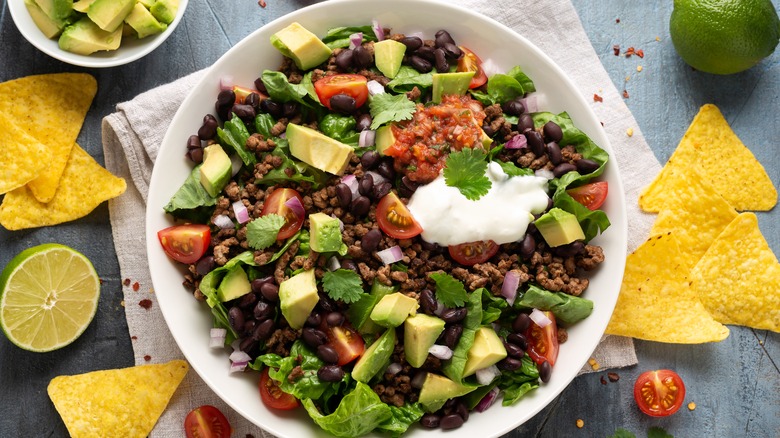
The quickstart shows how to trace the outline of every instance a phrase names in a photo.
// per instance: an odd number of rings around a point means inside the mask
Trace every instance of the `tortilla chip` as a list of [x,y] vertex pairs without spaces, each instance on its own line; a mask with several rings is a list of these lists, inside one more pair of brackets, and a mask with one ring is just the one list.
[[666,199],[676,193],[675,188],[669,184],[669,175],[675,168],[685,170],[699,166],[706,181],[733,207],[738,211],[753,210],[763,211],[772,209],[777,201],[777,191],[762,165],[756,159],[750,150],[740,141],[716,106],[709,104],[702,106],[676,149],[662,170],[645,190],[640,194],[639,201],[640,208],[647,212],[660,212]]
[[0,154],[0,195],[22,186],[36,177],[42,171],[46,164],[48,151],[46,147],[12,123],[7,118],[0,114]]
[[100,204],[123,193],[127,187],[124,179],[116,177],[102,167],[86,152],[76,144],[72,149],[71,156],[63,173],[60,186],[52,200],[48,204],[37,201],[27,187],[23,186],[6,194],[0,207],[0,224],[9,230],[15,230],[34,227],[53,225],[73,220],[87,215]]
[[742,213],[721,233],[695,267],[691,274],[694,288],[707,309],[716,320],[724,324],[734,324],[780,332],[780,264],[760,232],[755,214],[751,213]]
[[80,131],[87,112],[96,93],[97,87],[95,78],[88,74],[78,73],[63,73],[31,76],[0,83],[0,112],[12,120],[29,135],[48,147],[50,156],[44,161],[46,167],[40,175],[28,184],[34,196],[41,202],[49,202],[53,198],[70,153]]
[[48,387],[48,394],[73,438],[100,437],[145,438],[153,428],[180,383],[188,371],[188,363],[183,360],[176,360],[163,364],[143,365],[121,369],[97,371],[79,375],[54,377]]
[[659,235],[672,231],[681,249],[692,257],[694,265],[704,254],[715,239],[737,216],[737,212],[711,187],[704,182],[700,172],[693,167],[683,172],[676,168],[670,170],[666,184],[676,193],[667,199],[652,228],[650,235]]
[[615,309],[606,330],[607,334],[626,336],[658,342],[687,344],[720,341],[728,337],[729,329],[713,319],[697,296],[690,284],[688,277],[692,265],[689,256],[681,252],[675,234],[670,232],[653,236],[627,257],[625,272],[621,289]]

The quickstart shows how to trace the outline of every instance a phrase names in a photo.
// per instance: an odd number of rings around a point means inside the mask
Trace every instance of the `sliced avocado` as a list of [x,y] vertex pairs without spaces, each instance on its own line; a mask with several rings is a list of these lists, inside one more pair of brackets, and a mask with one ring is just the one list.
[[446,323],[441,319],[437,317],[419,313],[407,318],[404,323],[404,350],[406,361],[413,367],[418,368],[423,365],[428,356],[428,351],[435,343],[439,336],[443,331]]
[[251,286],[246,273],[242,267],[238,265],[236,265],[227,273],[220,283],[217,293],[218,298],[222,302],[230,301],[251,292]]
[[374,43],[374,54],[376,66],[382,74],[391,79],[396,76],[401,66],[406,49],[406,45],[398,41],[387,39],[382,41]]
[[171,24],[174,20],[177,14],[179,4],[178,0],[156,0],[149,8],[150,12],[158,21],[167,25]]
[[393,132],[392,125],[386,125],[378,128],[376,132],[376,138],[375,142],[376,148],[377,153],[384,155],[384,151],[394,144],[396,140],[395,136]]
[[83,55],[88,55],[98,51],[114,50],[118,49],[122,38],[122,29],[118,28],[112,32],[107,32],[101,29],[88,18],[85,17],[75,23],[66,27],[59,38],[58,43],[60,48],[67,51]]
[[87,13],[89,6],[96,0],[79,0],[73,3],[73,9],[79,12],[83,13]]
[[329,137],[320,132],[307,127],[289,123],[286,129],[286,137],[289,143],[290,152],[293,156],[318,169],[334,174],[342,174],[348,163],[353,152],[352,147]]
[[339,219],[332,217],[320,212],[309,215],[310,231],[310,246],[313,251],[320,253],[338,251],[343,245]]
[[534,224],[550,247],[555,247],[563,245],[579,240],[586,239],[583,231],[575,215],[559,208],[553,208],[536,220]]
[[112,32],[121,27],[124,20],[130,13],[136,3],[136,0],[95,0],[89,7],[87,13],[88,17],[99,27],[105,31]]
[[424,410],[428,412],[434,412],[440,409],[447,400],[467,394],[477,388],[471,387],[460,384],[440,375],[429,372],[427,375],[420,391],[419,400]]
[[138,0],[138,3],[142,4],[144,6],[148,9],[149,9],[155,4],[156,0]]
[[64,20],[71,15],[73,8],[73,0],[35,0],[35,2],[42,11],[51,19],[57,21]]
[[200,181],[205,190],[213,197],[216,197],[228,183],[232,174],[232,163],[229,157],[219,144],[214,144],[204,148],[203,161],[200,172]]
[[372,311],[370,315],[370,319],[380,326],[387,327],[396,327],[402,324],[411,313],[416,311],[418,304],[417,300],[398,292],[383,296]]
[[67,23],[65,20],[55,20],[50,17],[32,0],[25,0],[25,4],[31,17],[37,26],[47,38],[52,38],[60,34]]
[[435,103],[440,103],[443,95],[464,95],[469,88],[470,81],[475,72],[469,72],[434,73],[432,75],[433,82],[432,83],[432,101]]
[[167,25],[158,21],[141,3],[136,3],[131,12],[125,19],[125,23],[134,29],[138,36],[138,38],[143,38],[147,36],[163,32],[167,27]]
[[306,320],[316,305],[319,299],[315,276],[314,269],[309,269],[298,274],[282,282],[279,288],[279,297],[281,310],[283,315],[288,322],[291,328],[296,329],[302,328]]
[[388,328],[383,335],[367,348],[355,365],[352,372],[352,377],[357,381],[367,383],[379,372],[389,364],[396,342],[396,334],[394,328]]
[[301,70],[308,70],[321,64],[330,57],[332,50],[325,44],[314,34],[295,21],[288,26],[272,35],[270,39],[271,43],[275,47],[284,55],[292,59],[296,65]]
[[493,328],[483,326],[478,329],[475,335],[474,342],[467,354],[467,361],[464,368],[463,378],[473,374],[478,370],[493,365],[506,357],[507,353],[505,347]]

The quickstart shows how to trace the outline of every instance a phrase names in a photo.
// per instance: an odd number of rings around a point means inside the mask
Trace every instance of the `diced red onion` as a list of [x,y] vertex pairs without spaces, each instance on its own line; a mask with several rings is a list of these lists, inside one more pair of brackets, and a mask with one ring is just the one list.
[[402,369],[402,365],[400,363],[394,362],[393,362],[386,368],[385,373],[388,374],[394,375],[399,373]]
[[534,308],[529,315],[533,322],[537,324],[541,329],[552,323],[551,319],[547,317],[547,315],[543,312],[538,309]]
[[427,377],[427,372],[423,371],[418,371],[413,377],[410,382],[410,385],[414,388],[421,389]]
[[481,67],[482,71],[489,77],[500,72],[499,68],[491,58],[488,58],[482,61]]
[[226,229],[233,228],[236,226],[231,219],[226,215],[219,215],[212,218],[212,223],[221,229]]
[[531,113],[538,112],[538,106],[537,97],[535,96],[530,96],[525,98],[521,99],[521,101],[527,112]]
[[210,328],[210,335],[209,348],[220,348],[224,347],[224,343],[226,338],[227,332],[226,328]]
[[285,201],[284,205],[294,212],[297,217],[305,217],[305,210],[299,198],[295,196],[293,196],[286,201]]
[[237,220],[240,224],[244,224],[250,220],[247,208],[246,207],[241,200],[232,203],[232,208],[235,216]]
[[523,149],[527,148],[527,138],[522,134],[517,134],[508,141],[505,145],[505,149]]
[[396,245],[381,251],[377,252],[377,254],[385,265],[388,265],[394,263],[403,259],[403,253],[400,246]]
[[483,412],[493,405],[496,401],[500,392],[498,387],[495,387],[485,395],[480,401],[474,409],[478,412]]
[[441,360],[447,360],[451,358],[454,352],[450,348],[445,345],[434,344],[434,345],[430,347],[429,352],[431,355]]
[[535,170],[535,175],[541,177],[545,178],[549,180],[554,179],[554,175],[552,171],[548,169],[542,168]]
[[251,357],[246,353],[240,350],[236,350],[228,357],[231,361],[231,365],[230,370],[231,373],[244,371],[249,361],[251,361]]
[[375,145],[375,139],[376,131],[367,129],[360,132],[358,147],[369,147]]
[[367,82],[367,87],[370,95],[372,96],[385,93],[385,88],[382,84],[375,80],[372,80]]
[[330,271],[335,271],[341,268],[341,264],[336,256],[331,256],[328,260],[326,264],[326,268]]
[[372,28],[379,42],[385,39],[385,35],[384,30],[380,24],[379,24],[378,20],[374,19],[373,21],[372,19]]
[[243,166],[243,162],[240,156],[236,155],[234,155],[230,157],[232,169],[232,176],[234,176],[240,171]]
[[282,132],[278,137],[284,139],[286,139],[286,132]]
[[353,49],[362,44],[363,36],[362,32],[356,32],[358,33],[354,33],[349,36],[350,41],[349,50]]
[[496,365],[493,365],[477,370],[475,374],[477,380],[480,385],[486,385],[490,384],[493,380],[501,374],[500,370],[498,369]]
[[386,178],[375,171],[369,171],[365,174],[370,174],[372,177],[374,185],[378,185],[388,180]]
[[231,75],[225,75],[220,78],[220,82],[219,86],[221,91],[228,90],[232,90],[234,85],[234,77]]
[[230,373],[243,372],[246,368],[248,364],[248,362],[232,362],[230,368]]
[[349,187],[352,194],[352,199],[356,199],[359,195],[360,197],[358,187],[359,189],[359,183],[356,177],[351,174],[349,174],[342,177],[341,182]]
[[504,278],[501,293],[506,299],[510,306],[512,306],[517,296],[517,290],[519,286],[520,282],[520,276],[518,271],[514,270],[508,270]]

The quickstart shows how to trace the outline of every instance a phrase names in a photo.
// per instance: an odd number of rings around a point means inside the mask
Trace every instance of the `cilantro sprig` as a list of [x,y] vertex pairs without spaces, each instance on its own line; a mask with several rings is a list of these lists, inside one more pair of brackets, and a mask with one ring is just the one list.
[[476,200],[488,193],[491,186],[491,182],[485,174],[488,164],[485,159],[486,155],[481,149],[469,148],[464,148],[460,151],[453,152],[448,156],[443,173],[446,185],[457,188],[468,200]]
[[248,223],[246,227],[246,236],[249,246],[257,250],[262,250],[272,245],[276,242],[278,234],[285,223],[285,218],[276,214],[269,214],[255,219]]
[[429,274],[430,278],[434,280],[436,284],[436,289],[435,294],[437,299],[444,305],[448,307],[462,307],[468,299],[468,295],[462,282],[459,281],[453,277],[451,275],[439,272]]
[[362,280],[360,276],[355,272],[349,269],[338,269],[334,271],[328,271],[323,274],[322,282],[323,290],[327,293],[329,297],[335,300],[340,300],[346,303],[353,303],[359,301],[365,293],[363,289]]
[[389,122],[407,120],[412,118],[416,108],[416,104],[408,99],[405,94],[394,95],[389,93],[374,94],[370,99],[369,104],[370,113],[373,119],[370,129],[375,130],[382,125]]

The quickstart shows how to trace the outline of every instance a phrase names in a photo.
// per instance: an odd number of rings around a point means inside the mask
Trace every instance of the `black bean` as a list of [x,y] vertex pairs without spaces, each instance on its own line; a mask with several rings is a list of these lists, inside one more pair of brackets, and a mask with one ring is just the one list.
[[240,298],[238,306],[243,309],[249,309],[253,307],[257,303],[258,299],[257,295],[254,293],[248,293]]
[[263,321],[272,317],[274,313],[275,307],[268,303],[264,301],[258,301],[253,310],[253,315],[257,321]]
[[250,336],[245,338],[239,343],[239,347],[240,351],[247,352],[248,352],[254,349],[257,345],[257,341],[255,340]]
[[358,185],[358,191],[361,195],[368,196],[370,195],[372,190],[374,186],[374,180],[372,174],[367,173],[359,180]]
[[362,237],[361,242],[361,249],[367,253],[371,253],[376,250],[380,241],[382,237],[382,232],[378,229],[374,228],[369,231]]
[[520,99],[514,99],[509,101],[502,105],[502,109],[504,113],[515,116],[519,116],[525,112],[525,107]]
[[317,356],[325,362],[330,364],[334,364],[338,362],[339,358],[338,354],[334,348],[328,345],[324,345],[317,346],[317,350],[316,352]]
[[524,133],[530,131],[534,129],[534,123],[532,117],[528,114],[523,114],[519,117],[517,131]]
[[261,288],[263,284],[273,281],[273,277],[267,277],[254,279],[250,284],[251,284],[252,291],[255,293],[261,293]]
[[290,119],[294,118],[299,112],[299,107],[298,103],[294,102],[285,102],[282,106],[282,113],[283,117]]
[[441,48],[434,49],[434,62],[437,72],[441,73],[445,73],[449,71],[449,64],[446,58],[445,50]]
[[248,319],[250,320],[245,321],[244,328],[244,332],[243,330],[244,335],[249,336],[251,339],[251,335],[258,322],[252,319]]
[[260,291],[261,295],[268,301],[273,303],[278,301],[279,295],[279,287],[272,282],[266,282],[261,286]]
[[547,206],[545,210],[545,211],[549,211],[554,206],[554,202],[552,198],[548,198],[547,202]]
[[454,324],[447,327],[443,333],[442,338],[442,343],[451,349],[455,349],[458,343],[463,331],[463,326],[460,324]]
[[451,43],[446,43],[441,47],[444,51],[447,58],[456,60],[460,58],[463,54],[462,50],[456,45]]
[[333,301],[330,297],[323,294],[319,294],[320,298],[318,302],[321,309],[325,312],[333,312],[338,310],[338,307],[334,300]]
[[407,52],[412,52],[420,48],[423,44],[422,38],[415,36],[410,36],[408,37],[404,37],[399,41],[404,44],[407,48]]
[[373,56],[366,48],[361,45],[356,47],[353,51],[352,61],[353,65],[356,70],[360,70],[365,69],[369,67],[373,64]]
[[327,324],[332,327],[340,326],[345,322],[345,317],[343,313],[339,312],[330,312],[325,317]]
[[329,365],[321,367],[317,372],[317,375],[320,380],[327,382],[336,382],[342,380],[345,374],[342,368],[336,365]]
[[468,314],[468,310],[464,307],[461,308],[447,309],[441,313],[440,318],[448,323],[454,323],[462,321]]
[[515,358],[522,359],[522,358],[525,354],[525,350],[521,349],[519,346],[512,343],[506,342],[504,345],[508,355]]
[[247,123],[253,121],[256,115],[255,110],[252,106],[243,104],[235,104],[231,109],[231,113],[235,114],[238,117],[243,121]]
[[552,368],[548,361],[544,360],[541,364],[537,366],[539,373],[540,380],[545,383],[547,383],[551,376]]
[[359,196],[352,201],[350,208],[351,213],[356,217],[362,217],[366,215],[369,211],[371,206],[371,202],[369,198],[364,196]]
[[414,55],[421,57],[423,59],[428,61],[432,63],[435,59],[433,51],[434,51],[434,47],[427,46],[423,45],[419,49],[415,51]]
[[203,119],[203,123],[198,131],[198,135],[202,140],[206,140],[213,139],[217,133],[218,122],[214,116],[208,113]]
[[261,109],[260,108],[261,99],[259,94],[253,92],[246,96],[243,103],[250,106],[257,112]]
[[320,325],[322,321],[322,317],[321,317],[320,313],[315,312],[311,314],[310,314],[307,319],[305,323],[308,326],[316,327]]
[[495,134],[496,130],[491,126],[487,120],[486,120],[482,127],[482,129],[485,133],[487,136],[491,137]]
[[437,303],[433,292],[429,289],[424,289],[419,296],[420,305],[422,308],[423,312],[429,315],[433,315],[437,307]]
[[557,255],[561,257],[572,257],[583,252],[585,247],[583,242],[579,241],[575,241],[568,244],[559,246],[553,248],[553,252]]
[[395,179],[395,172],[393,168],[392,159],[390,160],[382,160],[379,164],[377,168],[377,172],[382,176],[386,178],[391,181]]
[[544,156],[545,148],[545,144],[541,135],[538,131],[531,130],[524,133],[526,137],[528,145],[533,153],[538,157]]
[[335,187],[336,196],[340,206],[343,208],[347,208],[352,201],[352,193],[350,187],[343,183],[338,183]]
[[515,319],[512,324],[512,328],[515,333],[523,333],[529,328],[532,321],[528,315],[524,313],[520,313]]
[[548,121],[543,127],[544,136],[546,137],[548,141],[559,142],[562,140],[563,134],[562,130],[559,125],[552,121]]
[[521,368],[522,364],[521,360],[515,358],[507,357],[497,363],[497,367],[502,370],[511,371]]
[[536,249],[536,244],[535,239],[533,235],[527,232],[521,244],[520,253],[521,257],[526,260],[531,258],[534,253]]
[[332,110],[341,113],[345,114],[349,114],[353,113],[356,109],[356,101],[353,97],[343,93],[339,93],[331,97],[329,102]]
[[[356,126],[355,128],[357,132],[361,132],[370,128],[372,121],[372,116],[368,113],[363,113],[356,116]],[[365,153],[372,152],[375,154],[377,153],[374,151],[369,151]],[[365,156],[364,152],[363,156]]]
[[416,55],[412,55],[408,57],[408,62],[410,66],[416,70],[421,73],[426,73],[431,72],[433,68],[433,64],[429,61],[421,56]]
[[261,77],[258,77],[254,82],[255,88],[262,93],[267,95],[268,93],[267,89]]
[[548,156],[549,156],[550,160],[553,165],[557,165],[561,163],[562,159],[562,155],[560,147],[557,142],[549,142],[546,146]]
[[433,429],[437,428],[440,424],[441,418],[440,416],[432,413],[425,413],[420,419],[420,425],[423,427]]
[[[526,233],[533,233],[537,231],[536,225],[534,223],[530,223],[528,226]],[[548,204],[549,206],[549,201]]]
[[243,331],[244,327],[245,320],[242,309],[237,306],[232,306],[228,311],[228,319],[231,327],[237,332]]
[[235,103],[236,97],[234,90],[222,90],[218,95],[215,107],[217,110],[224,109],[232,107]]
[[312,348],[316,348],[326,343],[328,340],[326,333],[321,330],[311,327],[307,327],[302,330],[302,338],[305,343]]
[[464,424],[464,419],[460,415],[456,414],[450,414],[442,417],[440,423],[440,427],[444,430],[455,429],[460,427]]
[[583,158],[575,162],[577,170],[582,174],[588,174],[593,172],[597,170],[600,166],[597,162],[592,160]]
[[341,268],[344,269],[348,269],[353,271],[359,274],[359,271],[357,265],[353,260],[349,259],[345,259],[341,261]]
[[282,115],[282,106],[278,103],[270,99],[264,99],[260,105],[261,111],[269,114],[276,119],[280,118]]
[[461,401],[459,401],[456,405],[456,410],[455,408],[456,413],[462,417],[464,421],[464,422],[468,420],[469,416],[469,411],[467,405]]
[[552,171],[555,177],[560,177],[564,175],[569,172],[577,170],[576,166],[568,162],[564,162],[554,167]]
[[376,200],[379,200],[388,194],[389,194],[392,188],[392,184],[388,181],[385,181],[380,184],[375,185],[371,194],[371,197]]
[[275,323],[273,319],[267,319],[257,325],[253,331],[252,338],[258,341],[264,341],[270,336],[273,331],[275,327]]
[[216,265],[215,261],[213,256],[206,256],[197,261],[196,267],[196,271],[199,275],[204,276],[214,269]]
[[364,171],[372,169],[378,165],[380,161],[380,155],[375,151],[366,151],[361,157],[361,164]]
[[197,135],[192,135],[188,137],[187,144],[187,149],[189,150],[202,148],[201,140],[199,136]]
[[438,244],[422,240],[421,243],[422,249],[432,252],[436,252],[440,250],[441,250],[441,248]]
[[443,47],[447,43],[455,44],[455,42],[447,30],[438,30],[435,35],[435,43],[436,47]]
[[349,49],[343,49],[335,58],[335,62],[337,66],[340,70],[345,72],[350,70],[353,62],[353,51]]
[[188,151],[187,155],[193,162],[197,164],[202,163],[204,154],[203,149],[193,149]]
[[512,333],[507,336],[507,341],[512,344],[517,346],[524,351],[528,349],[528,343],[527,339],[523,334],[517,333]]

